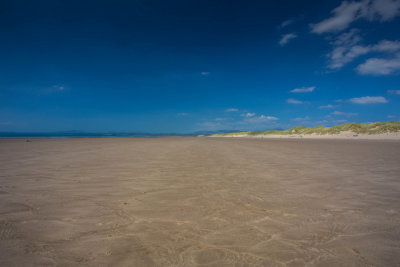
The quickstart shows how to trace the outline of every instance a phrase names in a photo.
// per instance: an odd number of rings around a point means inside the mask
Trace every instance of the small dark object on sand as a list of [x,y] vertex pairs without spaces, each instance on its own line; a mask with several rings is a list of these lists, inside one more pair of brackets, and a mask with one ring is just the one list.
[[34,142],[32,140],[28,139],[27,138],[26,142]]
[[358,137],[358,134],[354,134],[353,137]]

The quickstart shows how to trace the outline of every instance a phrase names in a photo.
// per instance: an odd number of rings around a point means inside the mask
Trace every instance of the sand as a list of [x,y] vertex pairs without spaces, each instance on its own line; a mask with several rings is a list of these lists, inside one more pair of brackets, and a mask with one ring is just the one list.
[[109,138],[89,139],[36,139],[29,143],[19,140],[0,140],[0,266],[275,266],[400,266],[400,141],[272,139],[210,138]]

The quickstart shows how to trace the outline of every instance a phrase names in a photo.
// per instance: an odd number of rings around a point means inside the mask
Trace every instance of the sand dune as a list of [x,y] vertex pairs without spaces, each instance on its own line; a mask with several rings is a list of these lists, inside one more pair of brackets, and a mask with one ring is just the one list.
[[294,266],[400,266],[400,141],[332,140],[291,140],[224,138],[102,138],[98,139],[38,139],[29,144],[23,140],[0,140],[0,266],[62,265],[67,266]]
[[400,132],[394,132],[378,134],[360,134],[353,132],[349,131],[345,131],[338,134],[288,134],[284,135],[276,134],[243,134],[227,135],[223,135],[209,136],[212,137],[219,137],[238,138],[236,137],[245,138],[255,138],[276,139],[339,139],[360,140],[358,139],[365,140],[396,140],[400,141]]

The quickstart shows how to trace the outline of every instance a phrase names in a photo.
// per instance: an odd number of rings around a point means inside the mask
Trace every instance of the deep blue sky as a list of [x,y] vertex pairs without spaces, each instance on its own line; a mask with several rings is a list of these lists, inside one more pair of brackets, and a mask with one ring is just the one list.
[[328,1],[222,1],[216,0],[188,1],[152,0],[130,1],[0,1],[0,131],[56,131],[71,130],[94,131],[186,132],[228,129],[242,130],[286,128],[296,125],[333,125],[349,121],[364,122],[400,120],[400,0]]

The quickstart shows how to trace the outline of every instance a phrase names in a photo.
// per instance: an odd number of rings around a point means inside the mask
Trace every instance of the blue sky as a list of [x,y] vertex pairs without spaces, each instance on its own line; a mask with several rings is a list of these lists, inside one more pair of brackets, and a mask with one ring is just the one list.
[[0,131],[53,131],[76,130],[86,131],[193,132],[197,131],[283,129],[298,125],[312,126],[323,125],[329,126],[346,122],[366,122],[400,120],[400,0],[326,1],[206,1],[154,1],[0,1]]

